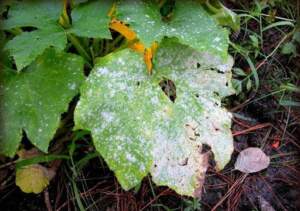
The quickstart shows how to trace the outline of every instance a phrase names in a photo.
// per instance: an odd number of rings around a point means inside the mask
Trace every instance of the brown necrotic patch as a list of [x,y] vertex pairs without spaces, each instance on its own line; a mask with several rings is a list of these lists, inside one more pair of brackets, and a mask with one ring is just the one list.
[[174,103],[176,98],[176,87],[173,81],[165,78],[166,79],[161,80],[159,84],[161,88],[168,98]]

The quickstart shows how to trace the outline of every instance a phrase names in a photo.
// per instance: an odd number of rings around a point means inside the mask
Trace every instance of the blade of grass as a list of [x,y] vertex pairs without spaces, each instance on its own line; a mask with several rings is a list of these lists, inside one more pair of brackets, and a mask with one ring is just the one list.
[[69,158],[69,156],[63,155],[42,155],[44,156],[39,156],[32,158],[16,161],[16,169],[21,168],[25,166],[39,163],[46,162],[50,162],[54,160],[63,160],[61,159],[68,160]]

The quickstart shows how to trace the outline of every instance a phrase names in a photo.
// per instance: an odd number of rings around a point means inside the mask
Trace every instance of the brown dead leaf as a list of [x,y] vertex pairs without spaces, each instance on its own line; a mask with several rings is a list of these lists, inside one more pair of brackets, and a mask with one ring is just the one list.
[[270,163],[270,158],[259,148],[254,147],[250,147],[240,152],[235,164],[235,169],[245,173],[252,173],[260,171],[268,167]]

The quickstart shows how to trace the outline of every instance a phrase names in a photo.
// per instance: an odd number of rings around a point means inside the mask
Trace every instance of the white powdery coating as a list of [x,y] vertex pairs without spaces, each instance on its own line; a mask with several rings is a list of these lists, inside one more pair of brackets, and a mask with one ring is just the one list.
[[163,131],[157,131],[155,138],[156,142],[155,146],[160,146],[154,148],[152,154],[154,159],[154,163],[151,169],[152,178],[155,183],[159,185],[164,185],[168,186],[173,189],[178,193],[183,195],[194,196],[196,191],[201,192],[201,188],[204,180],[205,174],[207,167],[207,154],[201,154],[201,145],[197,145],[196,142],[190,140],[186,138],[184,134],[180,136],[173,139],[169,139],[167,134]]
[[233,151],[233,146],[231,130],[231,122],[232,114],[219,106],[221,105],[216,105],[214,101],[212,101],[200,96],[199,101],[203,106],[205,108],[202,116],[199,116],[197,120],[198,125],[196,128],[196,132],[201,135],[197,139],[197,141],[204,144],[208,144],[211,148],[214,154],[214,158],[216,162],[218,169],[223,169],[228,162],[231,158],[231,154]]
[[[230,92],[230,88],[226,87],[228,80],[227,75],[232,64],[213,61],[206,57],[190,51],[184,55],[187,59],[176,61],[171,58],[162,59],[160,66],[168,66],[172,69],[164,75],[176,84],[176,99],[174,103],[167,98],[159,85],[159,80],[153,80],[157,75],[152,76],[152,79],[146,74],[145,66],[140,57],[133,56],[131,51],[123,51],[121,55],[117,55],[115,59],[105,63],[104,67],[98,67],[87,80],[88,84],[77,108],[82,110],[77,115],[92,132],[96,148],[103,156],[111,169],[115,172],[118,179],[123,188],[128,189],[134,187],[147,173],[151,174],[154,182],[158,185],[166,185],[183,195],[194,196],[200,193],[207,167],[207,154],[201,154],[201,148],[203,143],[210,145],[215,156],[217,167],[222,168],[228,162],[233,149],[232,138],[230,127],[231,123],[231,115],[226,110],[221,108],[220,98],[214,98],[214,92],[224,91],[224,96]],[[199,69],[199,61],[202,67]],[[211,69],[212,65],[216,69]]]
[[104,121],[108,122],[106,123],[111,123],[114,119],[115,118],[115,114],[111,112],[103,112],[105,111],[101,112],[101,116],[103,117]]

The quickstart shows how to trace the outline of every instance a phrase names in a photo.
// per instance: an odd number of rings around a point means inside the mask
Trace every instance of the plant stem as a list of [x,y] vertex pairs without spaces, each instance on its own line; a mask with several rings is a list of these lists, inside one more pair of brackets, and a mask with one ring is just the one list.
[[78,52],[86,61],[89,65],[90,66],[91,66],[90,61],[91,63],[91,58],[90,56],[81,44],[78,38],[74,36],[71,34],[67,34],[67,36],[70,42],[71,42]]

